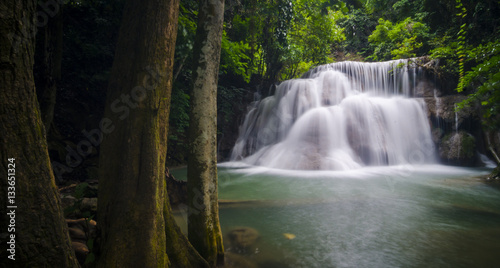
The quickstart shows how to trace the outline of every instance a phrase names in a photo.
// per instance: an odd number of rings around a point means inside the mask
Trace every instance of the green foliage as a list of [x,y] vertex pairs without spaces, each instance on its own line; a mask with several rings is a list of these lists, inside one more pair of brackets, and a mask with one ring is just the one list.
[[[225,74],[232,73],[236,75],[241,77],[246,83],[250,82],[251,75],[257,72],[256,67],[251,65],[251,59],[248,55],[251,51],[249,44],[242,41],[238,42],[232,42],[227,36],[226,30],[225,32],[224,30],[222,39],[221,60],[220,70]],[[258,53],[253,57],[258,58]]]
[[[458,69],[459,75],[459,82],[457,87],[457,91],[460,92],[462,91],[465,85],[464,82],[464,63],[466,55],[465,45],[465,38],[467,31],[466,26],[467,28],[467,23],[463,23],[462,25],[461,23],[460,29],[457,35],[458,35],[458,43],[457,52],[459,60],[459,65]],[[456,0],[457,6],[455,7],[459,10],[457,14],[457,15],[460,19],[464,19],[467,15],[467,11],[460,0]]]
[[462,84],[457,87],[458,91],[460,86],[464,87],[468,86],[473,88],[474,92],[470,94],[466,100],[458,104],[459,109],[479,102],[483,108],[484,125],[492,129],[496,129],[500,128],[500,120],[499,116],[500,108],[500,69],[497,67],[500,66],[500,41],[496,41],[494,42],[490,42],[484,45],[481,45],[474,49],[469,53],[469,57],[479,63],[464,75],[462,79]]
[[[222,57],[227,59],[228,66],[225,70],[232,69],[233,74],[240,76],[247,82],[251,80],[248,73],[259,76],[270,84],[282,79],[286,79],[300,75],[299,67],[311,62],[316,65],[331,62],[336,49],[340,48],[345,38],[342,27],[338,23],[345,15],[348,10],[344,1],[330,0],[311,1],[299,0],[275,0],[259,1],[252,0],[239,3],[242,4],[227,11],[226,32],[228,42],[223,45],[223,53],[228,53]],[[247,69],[247,76],[245,76],[242,69]],[[246,56],[238,56],[233,51]]]
[[[385,60],[427,55],[439,60],[441,71],[451,74],[452,81],[461,76],[461,82],[458,88],[474,93],[466,104],[482,103],[485,116],[491,120],[495,119],[497,98],[497,74],[493,66],[498,63],[498,56],[491,51],[499,51],[494,47],[500,26],[500,3],[496,0],[475,1],[471,0],[314,0],[247,0],[243,1],[232,1],[226,5],[219,80],[218,106],[221,117],[220,122],[227,125],[236,115],[235,105],[246,106],[245,98],[258,88],[262,94],[266,95],[270,86],[280,80],[296,77],[317,65],[345,59],[370,60]],[[96,100],[94,106],[89,106],[88,110],[98,110],[104,108],[104,95],[113,58],[124,0],[101,0],[81,1],[71,0],[64,6],[64,47],[61,88],[64,95],[76,101]],[[198,0],[183,0],[180,4],[178,31],[174,62],[174,77],[171,101],[168,156],[179,160],[176,164],[182,163],[185,152],[185,139],[189,118],[189,90],[192,77],[192,54],[198,14]],[[72,132],[60,129],[69,133],[81,133],[80,129]]]
[[77,199],[81,199],[86,196],[85,195],[86,190],[89,188],[89,184],[85,182],[84,183],[78,184],[75,188],[74,193],[74,197]]
[[411,17],[419,21],[428,15],[428,11],[427,13],[424,6],[425,1],[403,0],[367,0],[364,6],[367,12],[375,17],[382,18],[393,21],[401,21],[408,17]]
[[345,50],[349,53],[358,53],[364,55],[368,53],[369,48],[368,41],[368,37],[372,32],[377,24],[377,20],[366,11],[366,9],[352,9],[345,17],[339,20],[339,26],[344,28],[344,32],[346,39],[343,43],[344,50]]
[[[486,29],[492,25],[499,25],[498,18],[484,16],[500,8],[499,2],[495,5],[490,3],[486,9],[485,3],[477,3],[464,0],[455,0],[453,5],[448,10],[454,14],[448,29],[442,38],[433,41],[435,47],[431,52],[431,57],[443,60],[442,70],[456,76],[458,80],[456,91],[461,92],[465,90],[470,92],[467,99],[457,105],[457,109],[480,104],[484,119],[482,124],[491,129],[498,129],[500,125],[500,118],[498,117],[500,96],[499,90],[500,72],[497,68],[500,64],[500,42],[493,37],[499,34],[492,33],[488,35]],[[472,17],[468,14],[468,10],[473,10]],[[481,40],[490,40],[480,44]]]
[[88,247],[90,252],[87,256],[84,262],[84,265],[88,267],[93,267],[91,266],[95,263],[96,257],[95,259],[95,255],[93,251],[93,239],[89,239],[87,242],[87,247]]
[[63,20],[64,27],[63,54],[62,66],[63,74],[62,79],[63,87],[75,87],[81,90],[100,91],[106,88],[115,50],[115,44],[120,23],[124,1],[116,0],[108,1],[69,1],[64,5]]
[[191,56],[193,48],[197,24],[196,23],[197,11],[193,7],[189,8],[185,3],[180,3],[179,8],[180,9],[179,16],[177,36],[175,54],[175,59],[177,60],[184,61]]
[[91,187],[88,183],[84,182],[77,185],[74,190],[73,197],[76,199],[72,206],[67,207],[64,211],[64,213],[67,217],[76,215],[79,216],[92,219],[95,215],[92,215],[90,211],[80,211],[81,206],[84,198],[91,198],[97,196],[97,190],[95,187]]
[[336,22],[345,17],[341,10],[333,11],[327,6],[327,14],[322,14],[319,9],[314,12],[304,6],[302,10],[295,16],[295,20],[292,24],[292,29],[288,37],[289,44],[299,51],[303,61],[311,61],[317,64],[326,63],[331,52],[332,44],[339,43],[345,40],[345,36],[341,27]]
[[246,94],[245,90],[240,88],[219,86],[217,94],[217,101],[218,111],[220,115],[222,115],[222,123],[226,124],[230,123],[232,119],[236,116],[235,112],[240,106],[246,105],[242,101],[244,98],[244,94]]
[[431,41],[435,47],[434,49],[430,50],[429,54],[431,59],[440,59],[440,74],[446,74],[454,76],[458,73],[458,56],[456,52],[457,51],[458,43],[450,37],[446,35],[440,38],[437,38]]
[[303,67],[305,64],[309,66],[323,64],[332,61],[332,56],[336,47],[340,47],[341,42],[345,41],[344,29],[340,26],[338,22],[347,17],[343,13],[348,11],[344,2],[326,1],[321,1],[313,2],[302,0],[298,0],[294,2],[293,19],[290,24],[290,30],[287,36],[287,51],[283,54],[282,59],[284,63],[284,69],[281,74],[281,79],[289,79],[301,74],[299,71],[299,66]]
[[291,0],[272,0],[267,2],[266,0],[261,13],[265,14],[264,22],[260,38],[262,43],[263,57],[266,67],[266,72],[263,79],[269,80],[273,83],[277,80],[283,66],[283,55],[287,52],[288,44],[287,36],[291,27],[290,23],[293,18],[293,4]]
[[406,58],[418,56],[422,56],[424,52],[421,48],[428,42],[429,36],[429,28],[424,24],[418,21],[414,21],[410,18],[406,18],[404,21],[394,24],[391,21],[380,18],[375,30],[368,38],[368,40],[373,48],[374,52],[369,58],[375,60],[384,60]]
[[[89,238],[86,243],[87,246],[89,250],[89,253],[86,258],[84,262],[85,267],[93,267],[94,265],[96,260],[94,246],[94,238]],[[93,216],[91,217],[86,219],[86,223],[88,227],[89,226],[89,222],[92,220]]]
[[[177,142],[185,138],[185,133],[188,127],[189,123],[189,117],[188,113],[189,109],[189,95],[185,93],[182,89],[178,88],[172,91],[171,100],[171,108],[169,120],[169,123],[171,126],[169,133],[168,140],[172,142]],[[174,126],[174,128],[171,127]]]
[[425,1],[403,0],[399,0],[392,5],[392,9],[397,19],[401,20],[408,17],[411,17],[418,21],[420,21],[424,19],[428,16],[429,12],[425,11],[424,5]]
[[385,14],[390,15],[392,12],[392,6],[398,1],[394,0],[366,0],[365,2],[365,6],[368,12],[370,13]]

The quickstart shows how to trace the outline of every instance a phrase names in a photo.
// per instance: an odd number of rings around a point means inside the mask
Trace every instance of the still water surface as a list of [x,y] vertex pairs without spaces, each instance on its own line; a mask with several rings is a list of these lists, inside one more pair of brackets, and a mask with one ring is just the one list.
[[[486,174],[490,170],[452,167],[437,165],[416,166],[376,167],[366,168],[355,171],[284,171],[244,166],[233,163],[219,165],[220,221],[224,235],[236,227],[250,227],[260,232],[260,237],[252,249],[242,254],[246,261],[260,267],[500,267],[500,189],[477,177]],[[177,178],[185,179],[185,169],[171,171]],[[184,213],[177,212],[179,224],[185,225]],[[225,236],[226,252],[234,251]],[[284,237],[283,233],[295,234],[295,238],[290,240]]]

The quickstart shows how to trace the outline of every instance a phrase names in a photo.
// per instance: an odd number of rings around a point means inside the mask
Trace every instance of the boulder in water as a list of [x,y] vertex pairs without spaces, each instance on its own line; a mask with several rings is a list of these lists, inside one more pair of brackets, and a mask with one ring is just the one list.
[[465,166],[476,166],[478,163],[478,156],[476,152],[476,142],[474,137],[470,134],[464,131],[460,131],[458,132],[449,134],[443,137],[439,145],[439,156],[441,160],[445,163],[449,164]]

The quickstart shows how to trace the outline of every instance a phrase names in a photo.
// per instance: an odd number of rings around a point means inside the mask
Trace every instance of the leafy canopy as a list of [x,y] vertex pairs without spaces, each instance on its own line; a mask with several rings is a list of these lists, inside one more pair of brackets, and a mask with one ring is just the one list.
[[429,28],[424,24],[418,21],[415,21],[409,17],[402,21],[397,23],[396,24],[382,18],[378,19],[378,24],[372,34],[367,38],[373,48],[374,52],[369,58],[375,60],[383,60],[407,58],[424,55],[426,51],[422,49],[428,40],[429,34]]

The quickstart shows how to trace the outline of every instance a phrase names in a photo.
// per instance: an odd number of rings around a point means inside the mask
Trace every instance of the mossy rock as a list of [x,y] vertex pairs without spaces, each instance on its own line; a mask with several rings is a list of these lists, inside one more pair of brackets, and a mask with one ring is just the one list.
[[439,144],[439,156],[441,160],[445,163],[454,165],[469,166],[474,166],[478,164],[478,158],[476,146],[476,141],[474,137],[470,134],[463,131],[459,131],[458,133],[454,132],[446,135],[442,138]]

